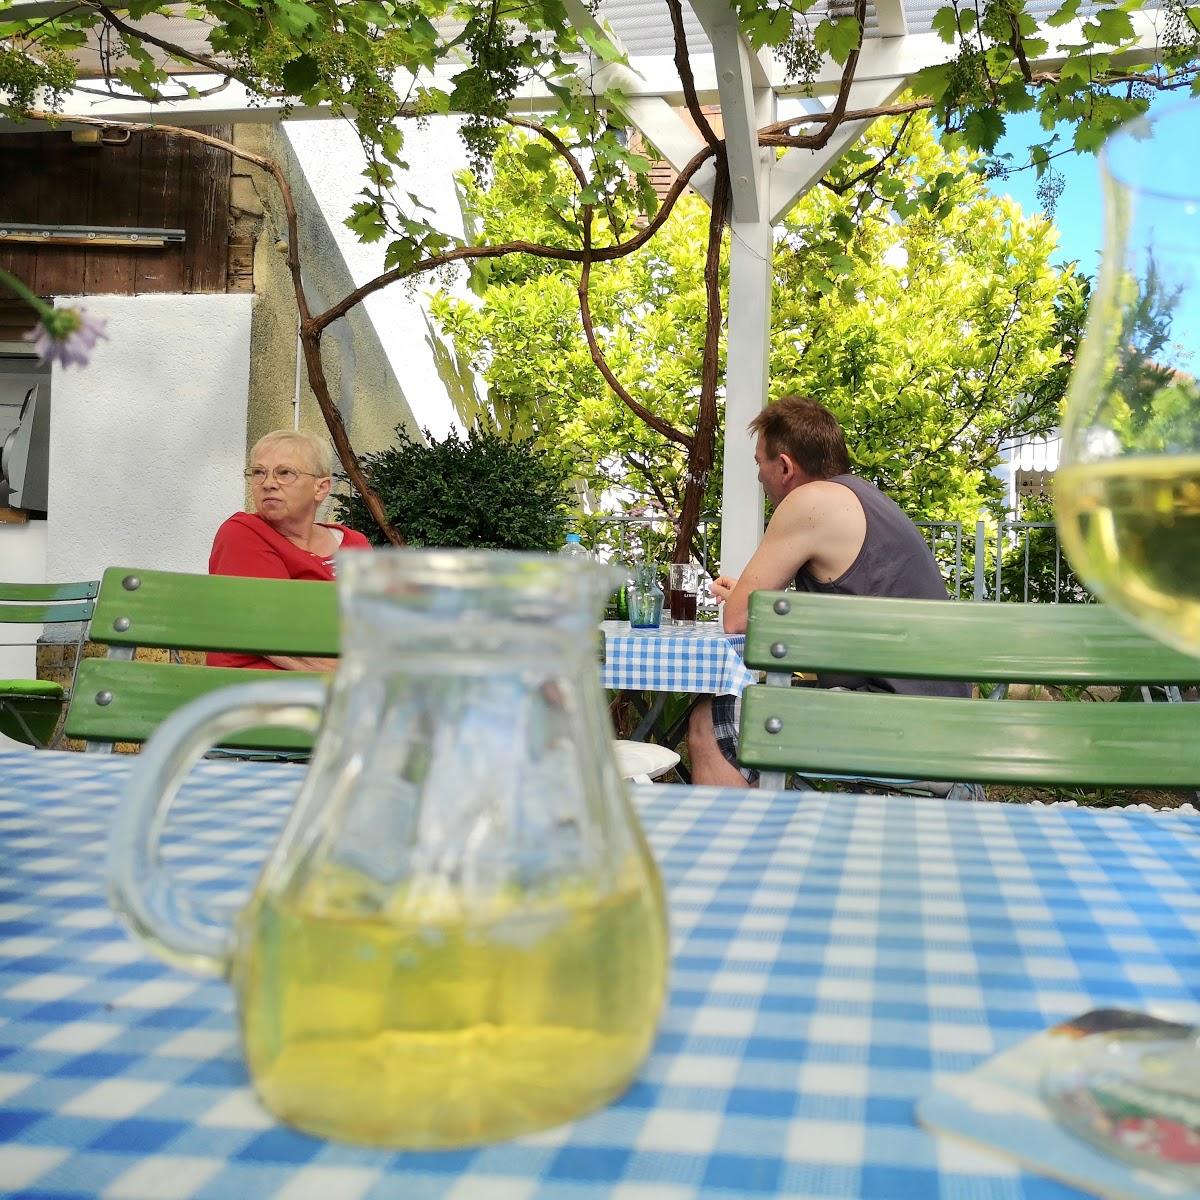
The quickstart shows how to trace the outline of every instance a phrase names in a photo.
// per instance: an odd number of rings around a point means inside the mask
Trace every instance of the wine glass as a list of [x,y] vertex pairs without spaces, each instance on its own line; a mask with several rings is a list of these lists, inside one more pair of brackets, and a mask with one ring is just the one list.
[[1074,567],[1098,595],[1152,635],[1190,653],[1200,654],[1200,385],[1197,380],[1200,335],[1200,102],[1191,101],[1121,127],[1101,151],[1101,170],[1106,206],[1105,252],[1067,402],[1063,426],[1062,461],[1054,484],[1060,536]]
[[[1104,254],[1064,413],[1062,459],[1055,481],[1055,501],[1061,541],[1075,570],[1098,596],[1152,636],[1200,656],[1200,294],[1200,102],[1189,100],[1123,126],[1107,141],[1100,158],[1106,217]],[[1200,1184],[1200,1049],[1195,1028],[1157,1024],[1149,1017],[1144,1024],[1083,1037],[1042,1079],[1042,1095],[1062,1123],[1106,1151],[1140,1168]]]

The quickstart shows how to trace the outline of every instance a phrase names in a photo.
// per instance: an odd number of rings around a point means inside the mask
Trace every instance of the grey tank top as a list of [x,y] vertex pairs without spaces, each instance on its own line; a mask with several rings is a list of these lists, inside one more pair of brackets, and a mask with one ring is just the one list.
[[[795,584],[798,591],[867,596],[948,600],[946,589],[934,557],[919,530],[897,505],[872,484],[848,473],[828,480],[849,488],[860,502],[866,516],[866,533],[861,551],[849,569],[834,581],[820,582],[804,566],[797,572]],[[965,682],[817,674],[817,686],[937,696],[968,697],[972,688]]]

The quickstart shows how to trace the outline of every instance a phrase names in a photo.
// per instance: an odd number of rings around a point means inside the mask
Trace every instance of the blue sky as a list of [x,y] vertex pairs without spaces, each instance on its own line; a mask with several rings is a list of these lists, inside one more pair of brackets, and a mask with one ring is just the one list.
[[[1060,251],[1055,257],[1055,262],[1077,260],[1082,273],[1095,277],[1102,243],[1102,209],[1097,156],[1072,153],[1054,159],[1054,167],[1064,175],[1066,182],[1053,218],[1060,231]],[[1011,153],[1011,162],[1018,166],[1028,162],[1028,146],[1048,139],[1035,112],[1006,116],[1006,133],[997,148],[997,153]],[[1040,212],[1042,207],[1037,197],[1035,172],[1029,169],[1012,174],[1008,179],[994,179],[989,182],[990,191],[998,195],[1008,194],[1018,201],[1026,213]],[[1059,146],[1070,147],[1070,131],[1063,127]]]
[[[1145,277],[1147,253],[1153,249],[1160,287],[1175,293],[1171,310],[1171,363],[1195,375],[1200,356],[1200,268],[1200,218],[1196,204],[1185,201],[1200,187],[1195,141],[1196,113],[1185,100],[1160,98],[1155,113],[1161,122],[1152,137],[1140,140],[1141,154],[1126,153],[1125,167],[1154,167],[1154,182],[1139,176],[1135,181],[1150,188],[1134,206],[1126,263]],[[1099,163],[1096,155],[1070,153],[1053,161],[1067,181],[1052,217],[1060,232],[1059,250],[1052,262],[1078,261],[1081,272],[1095,280],[1102,243],[1103,208],[1099,182]],[[1035,113],[1010,116],[998,152],[1011,153],[1014,164],[1026,163],[1029,143],[1046,140]],[[1032,169],[988,182],[994,194],[1013,196],[1027,213],[1041,211]],[[1064,128],[1060,142],[1069,146],[1070,131]]]

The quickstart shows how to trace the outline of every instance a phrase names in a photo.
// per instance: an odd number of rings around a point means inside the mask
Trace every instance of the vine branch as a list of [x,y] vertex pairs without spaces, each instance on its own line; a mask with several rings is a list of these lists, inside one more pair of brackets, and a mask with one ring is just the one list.
[[698,130],[708,146],[715,150],[719,141],[699,102],[687,44],[680,0],[666,0],[672,26],[674,45],[674,61],[681,83],[687,110]]

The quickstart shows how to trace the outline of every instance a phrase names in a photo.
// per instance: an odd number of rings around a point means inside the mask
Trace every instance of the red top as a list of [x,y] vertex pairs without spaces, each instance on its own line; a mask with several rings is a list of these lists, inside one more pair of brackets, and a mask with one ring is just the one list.
[[[336,578],[335,560],[307,552],[288,540],[259,515],[241,512],[228,518],[217,531],[209,560],[209,574],[247,577],[332,581]],[[252,655],[212,652],[206,656],[210,666],[282,670],[266,658]],[[370,549],[370,543],[362,534],[343,525],[321,523],[326,529],[342,531],[341,549]]]

